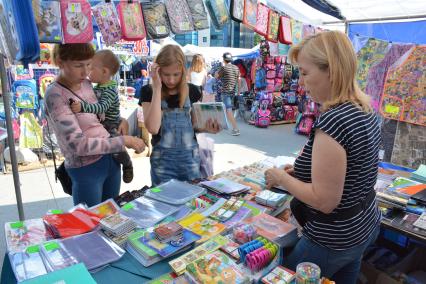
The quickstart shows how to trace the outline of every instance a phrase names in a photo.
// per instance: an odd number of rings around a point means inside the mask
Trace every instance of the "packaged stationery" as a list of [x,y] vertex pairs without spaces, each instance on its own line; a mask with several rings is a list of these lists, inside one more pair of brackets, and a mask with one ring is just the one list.
[[257,203],[276,208],[282,205],[287,199],[288,195],[286,194],[277,193],[269,190],[264,190],[257,193],[255,199]]
[[92,22],[91,7],[89,3],[85,0],[60,0],[61,14],[63,33],[65,43],[83,43],[90,42],[93,38],[93,27]]
[[101,227],[103,230],[113,235],[114,236],[120,236],[127,233],[131,231],[136,228],[136,223],[130,218],[123,215],[119,213],[115,213],[117,214],[110,215],[104,218],[100,221]]
[[264,277],[261,279],[262,283],[269,284],[290,284],[295,278],[295,272],[281,266],[277,266],[270,272]]
[[243,24],[249,28],[253,30],[255,29],[257,20],[257,13],[258,1],[256,0],[244,0],[244,9]]
[[115,214],[118,212],[119,212],[120,208],[113,199],[109,199],[97,205],[96,205],[89,208],[89,212],[90,211],[98,215],[102,218],[103,218],[110,215]]
[[61,20],[60,3],[56,1],[33,0],[32,4],[40,42],[57,43],[62,43],[62,31]]
[[122,36],[124,40],[133,41],[144,39],[146,36],[146,32],[144,23],[144,19],[141,8],[140,3],[123,1],[120,1],[117,6],[117,10],[120,20],[122,32]]
[[39,276],[48,273],[48,271],[43,261],[40,253],[37,248],[29,251],[13,252],[9,252],[9,257],[11,266],[14,273],[17,281],[19,282]]
[[52,236],[46,229],[42,219],[32,219],[28,220],[15,222],[9,222],[5,223],[4,227],[6,240],[7,249],[9,252],[22,251],[27,247],[33,245],[39,244],[47,240],[52,239]]
[[109,2],[110,3],[100,3],[92,7],[92,11],[97,25],[102,35],[103,39],[108,46],[120,40],[122,36],[121,28],[115,6],[113,3]]
[[171,27],[172,32],[175,34],[180,34],[194,30],[194,25],[191,13],[188,4],[185,0],[175,0],[171,1],[166,1],[165,4]]
[[48,264],[52,271],[59,270],[71,266],[80,262],[80,261],[73,256],[65,247],[60,245],[59,241],[53,240],[54,241],[45,242],[44,244],[40,245],[40,249],[41,253]]
[[219,234],[226,229],[226,226],[212,219],[208,218],[205,218],[202,220],[194,223],[187,226],[188,229],[197,234],[201,236],[201,238],[202,239],[198,240],[198,244],[206,241],[212,237],[217,235]]
[[230,9],[230,13],[232,20],[233,20],[240,23],[243,21],[244,11],[244,0],[231,0]]
[[199,196],[205,193],[206,191],[204,188],[184,182],[173,179],[157,186],[146,191],[145,196],[153,199],[171,204],[184,204],[188,202],[194,198]]
[[220,194],[230,194],[228,195],[238,194],[249,190],[250,188],[249,186],[238,183],[230,180],[226,178],[217,178],[217,179],[206,181],[201,182],[200,184],[205,186],[214,191]]
[[208,10],[211,20],[213,24],[216,29],[222,29],[225,23],[228,21],[229,17],[228,9],[227,4],[224,0],[206,0],[206,6]]
[[159,0],[158,2],[147,2],[141,3],[144,16],[147,33],[149,39],[158,39],[167,37],[170,33],[170,25],[166,10],[165,4]]
[[195,128],[204,129],[206,124],[209,120],[215,120],[218,122],[220,129],[228,129],[228,121],[227,121],[225,105],[221,102],[206,102],[204,103],[195,103],[192,105],[194,126]]
[[206,10],[204,4],[205,3],[201,0],[187,0],[188,6],[191,13],[194,24],[194,26],[196,30],[200,30],[209,28],[209,24]]

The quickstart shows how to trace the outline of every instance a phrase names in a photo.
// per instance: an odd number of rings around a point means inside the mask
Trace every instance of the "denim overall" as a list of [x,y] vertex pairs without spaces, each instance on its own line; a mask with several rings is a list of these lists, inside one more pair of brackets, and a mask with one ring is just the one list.
[[150,158],[151,166],[151,176],[152,184],[155,185],[168,181],[173,178],[183,181],[187,181],[200,178],[200,160],[198,144],[195,137],[190,112],[190,100],[188,96],[183,108],[170,109],[166,101],[162,99],[161,104],[162,111],[161,134],[160,141],[154,147]]

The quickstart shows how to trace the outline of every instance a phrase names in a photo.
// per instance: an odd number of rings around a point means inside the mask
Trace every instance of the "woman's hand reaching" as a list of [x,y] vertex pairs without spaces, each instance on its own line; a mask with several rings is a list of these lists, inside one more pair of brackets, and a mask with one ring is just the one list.
[[123,136],[125,145],[127,148],[131,148],[134,149],[136,154],[142,153],[146,146],[142,139],[136,137],[130,136]]

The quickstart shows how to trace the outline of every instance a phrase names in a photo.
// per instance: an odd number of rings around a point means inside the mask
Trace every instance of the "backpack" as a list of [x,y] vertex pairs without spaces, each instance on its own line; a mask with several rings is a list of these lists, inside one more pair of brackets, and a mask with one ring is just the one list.
[[287,121],[294,121],[296,117],[297,112],[297,108],[296,108],[292,106],[286,105],[283,107],[284,113],[284,117],[283,119]]
[[42,127],[38,123],[33,113],[25,112],[20,115],[20,129],[19,146],[22,148],[30,148],[35,149],[42,148],[43,144],[43,140]]
[[141,3],[144,16],[145,20],[146,29],[149,39],[160,39],[169,36],[171,30],[170,25],[167,14],[165,4],[162,2],[145,2]]
[[266,78],[269,79],[275,79],[276,75],[276,71],[275,66],[274,64],[267,64],[265,65],[266,73]]
[[275,78],[274,89],[276,91],[280,91],[282,88],[283,80],[279,78]]
[[32,3],[36,24],[37,26],[39,39],[41,43],[62,43],[62,39],[63,39],[61,22],[60,11],[60,3],[56,1],[33,0]]
[[38,104],[37,89],[35,80],[31,79],[32,80],[23,80],[15,81],[12,85],[12,91],[14,94],[14,103],[16,108],[23,109],[31,109],[33,110],[38,108]]
[[308,115],[299,114],[297,118],[295,129],[296,133],[306,135],[310,135],[311,132],[315,121],[315,117]]
[[261,68],[259,68],[256,70],[255,83],[255,88],[261,90],[266,88],[266,73],[265,69]]
[[87,43],[92,41],[93,37],[93,28],[91,11],[91,7],[89,3],[85,0],[60,0],[61,11],[62,27],[63,31],[64,43]]
[[49,85],[54,82],[55,78],[55,75],[50,73],[44,73],[39,79],[39,94],[42,99],[43,97],[44,99],[46,90]]
[[271,112],[268,108],[268,102],[270,101],[263,100],[260,102],[260,106],[257,110],[255,117],[255,126],[265,128],[269,126],[271,121],[271,116],[270,118]]
[[277,107],[276,110],[276,119],[277,121],[281,121],[284,120],[285,116],[285,111],[283,107],[284,106],[279,106],[281,107]]
[[119,2],[117,6],[117,10],[119,17],[121,26],[122,34],[122,39],[129,41],[135,41],[144,39],[146,36],[146,32],[144,23],[144,19],[141,8],[140,3],[132,2],[134,3],[123,2]]
[[102,35],[103,40],[108,46],[120,40],[122,36],[121,28],[115,6],[113,3],[109,2],[110,3],[100,3],[91,8],[97,25]]
[[284,93],[284,100],[286,104],[292,105],[296,105],[297,103],[297,97],[295,92],[291,91],[288,91]]
[[204,4],[203,0],[187,0],[187,3],[192,17],[195,30],[201,30],[209,28],[209,24],[206,10]]
[[[170,1],[165,1],[165,4],[170,23],[172,32],[175,34],[180,34],[192,31],[194,30],[194,25],[193,20],[188,4],[185,0],[172,0]],[[225,0],[219,0],[223,2]],[[227,14],[227,9],[225,11]]]
[[275,79],[266,79],[266,90],[269,92],[274,92],[275,90]]
[[280,64],[277,66],[276,77],[277,78],[283,79],[285,74],[285,64]]

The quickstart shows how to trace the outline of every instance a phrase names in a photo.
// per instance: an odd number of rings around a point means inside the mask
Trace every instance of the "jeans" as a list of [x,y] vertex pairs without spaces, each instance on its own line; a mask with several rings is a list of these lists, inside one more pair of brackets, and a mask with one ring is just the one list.
[[221,101],[224,103],[227,110],[233,108],[233,95],[227,94],[221,94]]
[[298,242],[292,252],[286,257],[284,257],[284,266],[296,272],[296,265],[303,262],[311,262],[317,264],[321,270],[321,275],[330,279],[336,282],[336,284],[355,284],[359,273],[363,254],[367,247],[375,242],[380,231],[380,225],[378,225],[367,241],[352,248],[345,250],[336,250],[330,249],[315,243],[303,236]]
[[120,190],[121,178],[120,165],[113,159],[112,154],[106,154],[99,160],[92,164],[77,168],[68,168],[66,169],[72,181],[72,194],[74,205],[81,203],[85,203],[90,207],[100,203],[108,199],[118,196]]

